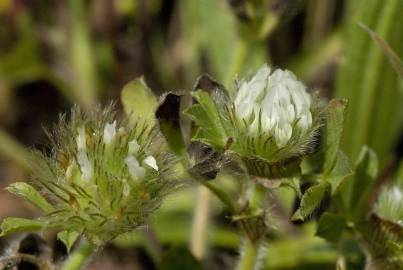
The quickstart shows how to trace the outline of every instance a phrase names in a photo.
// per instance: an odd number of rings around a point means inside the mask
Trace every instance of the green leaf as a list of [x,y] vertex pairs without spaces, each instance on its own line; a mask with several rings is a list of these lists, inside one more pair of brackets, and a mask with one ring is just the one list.
[[155,121],[155,116],[154,114],[157,108],[158,103],[156,98],[150,89],[146,84],[143,78],[141,77],[134,80],[125,85],[121,93],[121,100],[125,113],[130,117],[135,119],[140,118],[152,121]]
[[341,151],[339,150],[337,155],[336,162],[333,168],[329,174],[325,176],[324,180],[330,183],[332,196],[339,192],[345,180],[354,173],[351,163],[347,156]]
[[186,247],[181,247],[177,246],[179,247],[174,247],[169,250],[163,257],[161,262],[160,269],[169,270],[185,269],[188,270],[202,270],[203,268],[201,265],[196,259],[189,251]]
[[316,235],[330,242],[337,242],[341,236],[342,232],[343,232],[346,221],[344,217],[330,213],[324,213],[321,217],[319,221],[316,233]]
[[71,248],[77,240],[80,235],[78,232],[69,230],[65,230],[58,233],[57,236],[58,239],[63,242],[69,252]]
[[54,211],[54,209],[39,192],[30,185],[26,183],[22,182],[18,182],[10,185],[6,188],[8,191],[28,201],[34,205],[39,208],[46,214],[50,213],[50,212]]
[[200,128],[196,135],[193,138],[193,140],[199,140],[216,147],[219,149],[223,149],[225,146],[227,141],[227,137],[223,126],[220,117],[219,112],[214,102],[211,98],[208,93],[200,90],[193,93],[193,95],[199,103],[192,106],[185,111],[185,112]]
[[326,174],[331,172],[337,161],[340,143],[341,138],[343,130],[344,114],[347,104],[347,99],[332,99],[329,103],[326,109],[325,116],[326,114],[326,121],[324,129],[324,155],[323,172]]
[[325,195],[327,190],[328,190],[329,184],[325,182],[322,182],[322,183],[315,185],[311,187],[304,193],[302,198],[301,201],[299,209],[296,211],[292,217],[292,220],[303,220],[305,219],[318,207]]
[[23,218],[7,218],[2,221],[2,222],[0,226],[1,232],[0,231],[0,236],[2,236],[13,233],[17,232],[30,231],[40,230],[48,225],[46,221],[36,219],[36,220],[27,219]]
[[361,151],[355,166],[355,175],[352,182],[352,188],[350,196],[350,208],[356,217],[359,218],[360,216],[365,214],[365,211],[368,207],[368,197],[371,189],[376,178],[378,174],[378,166],[379,164],[377,156],[373,150],[366,146],[364,146]]

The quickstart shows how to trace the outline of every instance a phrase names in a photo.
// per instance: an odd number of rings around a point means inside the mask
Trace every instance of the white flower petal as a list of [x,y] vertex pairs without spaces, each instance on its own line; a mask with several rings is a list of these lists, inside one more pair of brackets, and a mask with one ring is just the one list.
[[153,156],[147,156],[143,161],[143,163],[149,166],[155,170],[158,171],[159,168],[158,167],[156,160]]
[[78,131],[78,135],[76,139],[77,146],[78,150],[86,150],[86,140],[85,127],[80,127],[76,130]]
[[138,140],[134,139],[128,143],[128,153],[131,154],[137,154],[140,148],[140,146],[137,141]]
[[115,138],[116,134],[116,119],[112,124],[107,123],[104,128],[103,139],[104,143],[107,144],[111,143],[114,138]]
[[290,124],[289,126],[288,124],[281,127],[277,127],[275,131],[275,135],[276,143],[278,147],[282,147],[286,145],[291,137],[292,133],[292,129]]
[[136,180],[143,179],[146,174],[146,170],[142,167],[139,164],[139,163],[135,157],[130,155],[131,156],[127,156],[124,161],[127,166],[129,170],[130,175]]
[[85,151],[78,151],[77,156],[77,161],[79,164],[82,174],[82,178],[87,181],[91,179],[93,174],[92,164],[91,164]]

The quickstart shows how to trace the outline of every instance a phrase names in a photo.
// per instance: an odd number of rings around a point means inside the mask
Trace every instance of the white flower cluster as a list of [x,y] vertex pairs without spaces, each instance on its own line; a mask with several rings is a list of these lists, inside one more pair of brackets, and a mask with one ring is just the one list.
[[[85,127],[80,127],[78,130],[78,135],[76,139],[77,147],[78,150],[77,155],[77,161],[81,170],[83,180],[88,181],[92,178],[93,174],[93,167],[87,155]],[[142,167],[137,159],[136,155],[139,153],[140,147],[137,141],[134,139],[128,143],[128,155],[124,161],[127,167],[130,174],[134,180],[140,180],[146,176],[146,168]],[[110,145],[114,140],[117,134],[116,129],[116,120],[112,123],[107,123],[104,128],[103,137],[103,141],[106,146]],[[142,163],[152,169],[158,171],[158,167],[156,159],[152,155],[148,155],[150,156],[145,157]]]
[[289,71],[285,71],[278,69],[271,73],[270,68],[265,64],[250,81],[242,80],[234,102],[236,116],[240,121],[244,121],[249,124],[249,131],[253,134],[257,134],[260,125],[261,131],[274,136],[277,146],[282,147],[286,145],[295,130],[292,128],[298,128],[302,133],[308,130],[312,125],[312,115],[310,110],[311,104],[311,97],[306,91],[304,84],[297,80],[294,74]]
[[381,193],[378,199],[378,202],[376,206],[375,210],[377,214],[384,218],[395,222],[403,226],[403,186],[393,186],[395,187],[384,188]]

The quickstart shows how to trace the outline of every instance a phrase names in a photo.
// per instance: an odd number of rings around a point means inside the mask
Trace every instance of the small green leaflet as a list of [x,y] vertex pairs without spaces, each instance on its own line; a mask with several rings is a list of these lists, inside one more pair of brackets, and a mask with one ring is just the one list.
[[50,213],[55,210],[54,209],[39,192],[30,185],[26,183],[22,182],[18,182],[10,185],[6,188],[8,191],[28,201],[40,209],[46,214]]
[[211,98],[207,92],[199,90],[192,94],[199,103],[192,106],[185,111],[186,114],[190,116],[192,120],[196,122],[196,124],[201,127],[198,132],[193,139],[202,141],[207,143],[219,149],[223,149],[225,147],[227,140],[227,136],[224,128],[221,122],[219,113],[214,102]]
[[155,121],[155,116],[154,114],[156,110],[158,105],[157,100],[150,88],[149,89],[142,77],[134,80],[125,85],[121,93],[121,100],[125,113],[131,118],[137,119],[138,118],[146,119],[150,121]]
[[342,233],[344,229],[346,221],[344,217],[334,214],[326,212],[321,217],[319,221],[316,233],[316,235],[330,242],[337,242],[341,236]]
[[30,231],[34,231],[39,230],[46,227],[49,227],[46,221],[36,219],[36,220],[27,219],[23,218],[5,218],[1,224],[0,228],[1,230],[0,236],[2,236],[13,233],[17,232]]
[[304,220],[318,207],[325,195],[329,187],[329,183],[323,182],[309,188],[303,195],[300,205],[299,209],[296,211],[292,217],[292,220]]

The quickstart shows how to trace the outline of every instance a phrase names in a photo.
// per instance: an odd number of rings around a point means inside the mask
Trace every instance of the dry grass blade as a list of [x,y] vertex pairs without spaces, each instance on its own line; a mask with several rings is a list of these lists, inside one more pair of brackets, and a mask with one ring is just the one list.
[[401,79],[403,79],[403,62],[395,52],[383,38],[364,24],[358,21],[358,25],[369,34],[372,39],[376,42],[383,51],[387,57],[390,63]]

